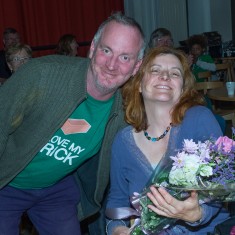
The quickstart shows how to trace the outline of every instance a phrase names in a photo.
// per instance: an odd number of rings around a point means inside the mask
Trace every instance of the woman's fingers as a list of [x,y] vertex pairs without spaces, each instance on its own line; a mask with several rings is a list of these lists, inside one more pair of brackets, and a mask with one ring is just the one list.
[[174,198],[163,188],[157,188],[153,186],[151,187],[150,188],[151,192],[147,194],[150,200],[152,201],[153,205],[149,205],[149,208],[153,210],[155,212],[161,215],[168,216],[166,217],[172,216],[172,212],[174,211],[174,207],[172,205]]

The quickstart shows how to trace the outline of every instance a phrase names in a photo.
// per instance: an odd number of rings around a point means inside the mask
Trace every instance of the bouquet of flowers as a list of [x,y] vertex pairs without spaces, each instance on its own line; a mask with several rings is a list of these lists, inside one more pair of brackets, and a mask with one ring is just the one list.
[[184,200],[188,197],[191,190],[197,190],[199,195],[200,203],[211,201],[235,201],[235,146],[234,135],[235,131],[233,127],[233,138],[231,139],[225,136],[219,137],[216,141],[210,140],[203,142],[195,142],[192,140],[185,139],[183,145],[183,149],[176,154],[176,156],[169,156],[173,163],[169,165],[169,158],[161,161],[155,170],[153,175],[143,192],[139,195],[133,197],[132,202],[135,209],[139,212],[140,218],[139,223],[133,227],[131,235],[155,234],[160,232],[173,224],[176,220],[174,219],[163,217],[150,210],[147,206],[153,203],[151,201],[146,195],[149,190],[149,186],[154,185],[157,187],[165,187],[171,195],[180,200]]

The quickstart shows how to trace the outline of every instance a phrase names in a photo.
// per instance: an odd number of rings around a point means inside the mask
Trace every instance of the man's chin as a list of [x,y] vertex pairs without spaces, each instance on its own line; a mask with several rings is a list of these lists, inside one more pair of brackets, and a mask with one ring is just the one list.
[[117,89],[116,86],[116,84],[109,83],[105,82],[107,83],[99,83],[98,82],[97,87],[102,93],[107,93],[105,94],[115,91]]
[[111,89],[116,87],[116,83],[114,83],[114,78],[110,79],[112,78],[101,78],[103,79],[99,79],[97,84],[101,87],[106,88],[104,89],[108,89],[112,88]]

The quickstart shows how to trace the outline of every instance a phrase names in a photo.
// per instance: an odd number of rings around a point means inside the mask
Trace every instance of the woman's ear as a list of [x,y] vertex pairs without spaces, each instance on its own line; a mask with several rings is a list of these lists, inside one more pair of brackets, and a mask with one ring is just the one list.
[[142,88],[140,83],[139,88],[139,92],[142,93]]

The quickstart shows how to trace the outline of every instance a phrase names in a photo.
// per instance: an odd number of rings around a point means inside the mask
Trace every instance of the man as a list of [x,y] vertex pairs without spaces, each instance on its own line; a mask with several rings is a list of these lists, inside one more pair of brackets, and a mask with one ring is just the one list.
[[5,54],[5,50],[11,46],[16,44],[19,43],[20,43],[20,38],[18,32],[13,28],[6,28],[3,34],[3,40],[4,50],[1,50],[0,53],[0,83],[4,83],[8,77],[9,78],[11,76],[11,72],[6,62]]
[[[12,235],[17,234],[19,219],[22,213],[27,210],[28,215],[38,231],[40,235],[48,234],[59,235],[79,235],[80,231],[78,219],[83,220],[99,211],[104,194],[108,184],[109,176],[110,149],[113,138],[117,131],[124,126],[122,108],[122,101],[119,89],[130,77],[136,73],[141,63],[145,48],[144,36],[140,27],[134,20],[119,13],[116,13],[110,17],[100,26],[92,42],[90,50],[90,59],[56,55],[38,58],[28,62],[17,71],[1,89],[0,96],[1,101],[0,108],[0,160],[0,230],[2,234]],[[79,202],[78,212],[76,206]]]

